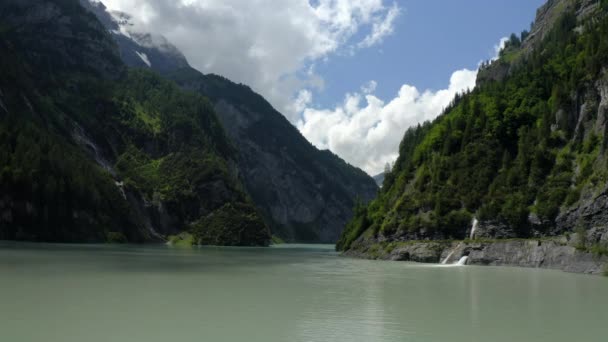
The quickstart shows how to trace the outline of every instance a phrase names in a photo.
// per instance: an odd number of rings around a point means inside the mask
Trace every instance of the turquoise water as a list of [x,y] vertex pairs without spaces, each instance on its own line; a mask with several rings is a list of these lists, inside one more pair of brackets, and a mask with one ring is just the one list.
[[190,250],[174,249],[163,246],[73,246],[0,243],[0,342],[77,342],[234,341],[296,342],[303,341],[553,341],[608,341],[608,278],[570,274],[554,271],[510,268],[476,267],[443,267],[396,262],[368,261],[339,257],[330,246],[305,246],[289,245],[264,249],[208,248]]

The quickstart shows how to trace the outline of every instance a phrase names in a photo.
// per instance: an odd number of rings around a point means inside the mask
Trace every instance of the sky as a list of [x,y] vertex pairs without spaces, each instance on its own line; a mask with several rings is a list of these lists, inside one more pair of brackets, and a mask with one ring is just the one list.
[[133,29],[164,35],[185,54],[191,65],[203,72],[220,74],[236,82],[247,84],[263,96],[292,122],[308,140],[321,149],[329,149],[350,163],[373,175],[381,172],[386,164],[396,160],[399,143],[407,127],[435,118],[458,92],[474,87],[477,68],[481,61],[495,58],[503,38],[529,28],[543,0],[237,0],[102,0],[107,7],[132,14],[136,23]]

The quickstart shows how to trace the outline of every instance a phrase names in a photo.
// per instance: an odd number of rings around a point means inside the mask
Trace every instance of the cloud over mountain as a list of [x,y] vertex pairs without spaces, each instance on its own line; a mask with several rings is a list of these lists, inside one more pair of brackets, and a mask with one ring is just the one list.
[[329,149],[349,162],[362,168],[370,174],[376,174],[383,170],[385,163],[394,161],[397,157],[399,144],[407,128],[434,118],[447,106],[457,93],[474,87],[477,71],[463,69],[453,73],[447,88],[436,91],[428,90],[421,92],[414,86],[405,84],[400,89],[396,97],[388,102],[384,102],[373,94],[376,83],[373,81],[362,87],[361,91],[345,95],[344,102],[332,109],[321,109],[310,107],[311,97],[305,91],[301,93],[300,102],[307,102],[309,106],[299,105],[304,108],[302,119],[297,126],[307,139],[320,148]]
[[249,85],[264,96],[293,122],[297,121],[299,113],[294,111],[294,97],[301,88],[320,90],[324,85],[323,77],[314,72],[314,65],[335,54],[339,54],[355,47],[366,48],[376,45],[393,32],[393,26],[400,10],[399,5],[382,0],[317,0],[313,1],[303,0],[277,1],[273,0],[103,0],[104,4],[111,9],[131,13],[134,19],[134,30],[163,34],[185,54],[194,67],[205,73],[216,73]]

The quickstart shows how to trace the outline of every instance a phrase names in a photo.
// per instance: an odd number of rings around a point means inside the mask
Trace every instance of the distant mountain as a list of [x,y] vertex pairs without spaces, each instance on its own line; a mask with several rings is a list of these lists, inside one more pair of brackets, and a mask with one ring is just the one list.
[[[258,214],[239,177],[236,165],[237,154],[221,126],[211,103],[200,95],[185,91],[151,71],[128,69],[122,61],[115,39],[94,15],[82,8],[77,0],[3,0],[0,4],[0,159],[0,239],[63,242],[130,242],[165,241],[170,235],[190,232],[194,243],[217,245],[268,245],[271,233]],[[172,52],[172,58],[155,57],[154,50],[142,50],[153,63],[165,61],[165,69],[176,67],[179,56]]]
[[385,177],[385,172],[383,172],[374,176],[373,177],[374,180],[379,187],[382,187]]
[[373,179],[361,170],[350,165],[329,151],[320,151],[308,142],[292,124],[263,98],[244,85],[236,84],[221,76],[203,74],[189,66],[179,51],[163,38],[129,31],[128,15],[117,13],[109,13],[102,3],[81,0],[104,24],[120,47],[121,57],[126,64],[134,68],[147,68],[158,72],[187,90],[196,92],[209,98],[229,138],[236,149],[238,170],[248,192],[274,234],[287,241],[335,243],[347,221],[352,217],[352,210],[357,198],[366,203],[376,195],[377,187]]

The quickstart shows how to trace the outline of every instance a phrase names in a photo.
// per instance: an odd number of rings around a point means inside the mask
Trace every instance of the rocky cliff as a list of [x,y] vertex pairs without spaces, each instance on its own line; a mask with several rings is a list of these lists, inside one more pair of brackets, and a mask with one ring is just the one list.
[[608,244],[608,232],[604,229],[594,229],[586,233],[585,243],[581,242],[581,237],[576,233],[569,235],[550,238],[534,239],[469,240],[460,242],[442,241],[407,241],[409,242],[362,240],[343,254],[348,256],[372,259],[398,261],[408,261],[424,263],[442,263],[448,265],[455,264],[462,260],[465,265],[505,266],[554,269],[569,272],[602,275],[608,273],[608,249],[591,249],[587,247],[591,245]]

